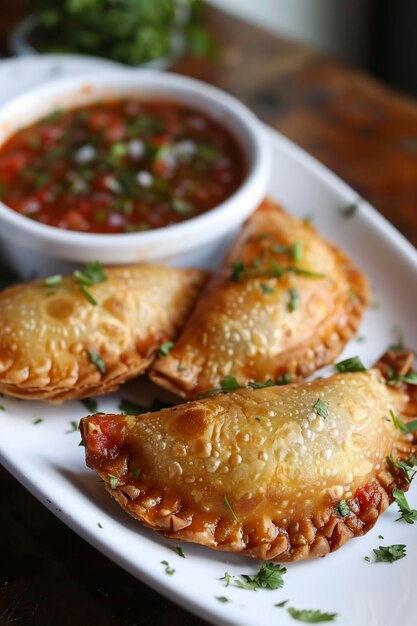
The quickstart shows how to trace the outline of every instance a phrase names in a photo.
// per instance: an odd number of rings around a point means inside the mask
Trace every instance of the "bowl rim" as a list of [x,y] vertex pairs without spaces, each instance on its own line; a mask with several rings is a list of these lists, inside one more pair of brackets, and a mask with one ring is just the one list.
[[[87,84],[90,92],[97,88],[113,88],[140,89],[142,80],[151,86],[155,85],[160,92],[176,90],[174,100],[180,102],[186,99],[187,93],[195,95],[210,104],[220,107],[231,118],[237,120],[246,136],[251,152],[248,156],[248,171],[243,181],[233,194],[207,212],[180,223],[149,230],[131,233],[89,233],[63,229],[35,221],[15,211],[0,200],[0,218],[29,235],[59,243],[84,247],[116,247],[120,245],[135,245],[152,246],[163,239],[167,242],[192,235],[196,230],[211,229],[222,219],[225,226],[235,220],[236,204],[244,198],[259,178],[266,179],[265,172],[269,172],[270,162],[270,155],[262,123],[248,107],[234,97],[218,88],[202,81],[175,73],[148,69],[126,70],[112,70],[98,74],[81,74],[80,76],[60,78],[29,90],[7,101],[0,109],[0,124],[8,121],[16,107],[30,108],[32,98],[43,101],[73,90],[75,94]],[[227,128],[228,124],[227,120],[222,121]],[[33,124],[38,119],[35,114]],[[15,129],[9,136],[14,135]]]

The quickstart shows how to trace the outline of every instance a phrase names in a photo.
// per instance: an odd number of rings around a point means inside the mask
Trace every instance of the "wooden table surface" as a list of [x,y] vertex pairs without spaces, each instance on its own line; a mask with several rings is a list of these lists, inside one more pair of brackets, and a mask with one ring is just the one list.
[[[300,145],[342,177],[383,214],[413,243],[417,246],[417,104],[390,91],[368,77],[298,44],[291,43],[210,8],[206,14],[206,23],[218,39],[219,47],[216,60],[184,58],[174,69],[214,84],[231,93],[246,103],[266,122]],[[196,626],[204,623],[157,594],[120,569],[64,526],[4,471],[0,469],[0,492],[2,498],[0,524],[0,624],[11,624],[15,622],[43,626],[91,624],[139,626],[167,625]],[[0,53],[7,54],[6,39],[12,27],[25,13],[23,0],[0,0]]]

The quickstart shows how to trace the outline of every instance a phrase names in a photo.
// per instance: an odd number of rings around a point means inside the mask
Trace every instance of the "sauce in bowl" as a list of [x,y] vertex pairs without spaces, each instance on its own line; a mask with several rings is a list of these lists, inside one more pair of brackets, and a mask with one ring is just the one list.
[[91,233],[129,233],[158,228],[181,222],[207,212],[231,196],[243,182],[246,174],[245,157],[239,144],[229,131],[200,111],[172,102],[155,102],[130,99],[104,102],[63,112],[59,111],[16,133],[0,148],[0,200],[13,210],[29,218],[58,228]]

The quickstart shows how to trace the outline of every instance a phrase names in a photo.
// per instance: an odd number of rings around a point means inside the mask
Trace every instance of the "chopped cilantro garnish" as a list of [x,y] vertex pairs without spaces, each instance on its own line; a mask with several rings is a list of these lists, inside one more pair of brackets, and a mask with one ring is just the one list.
[[266,295],[269,294],[273,293],[274,289],[272,287],[265,283],[261,282],[260,285],[262,293]]
[[233,509],[230,503],[226,494],[224,494],[224,502],[227,507],[231,513],[235,521],[235,522],[240,523],[240,521]]
[[334,366],[337,371],[341,373],[345,373],[362,372],[366,371],[366,369],[358,356],[354,356],[344,360],[338,363]]
[[114,489],[116,489],[119,483],[119,478],[113,475],[109,474],[108,475],[109,483],[111,488]]
[[318,279],[321,278],[325,278],[325,274],[320,273],[316,272],[312,272],[307,270],[291,266],[285,269],[287,270],[285,271],[293,273],[297,275],[305,277]]
[[405,521],[410,524],[413,524],[417,519],[417,509],[411,509],[409,505],[403,490],[399,489],[394,489],[392,493],[394,499],[399,508],[400,516],[396,521],[403,519]]
[[89,412],[90,414],[94,414],[98,412],[97,411],[98,406],[97,401],[93,398],[85,398],[80,401]]
[[78,429],[78,423],[75,421],[70,421],[71,429],[67,431],[66,430],[66,434],[69,434],[77,431]]
[[292,312],[296,310],[299,304],[299,294],[297,290],[295,289],[290,289],[289,291],[289,295],[290,299],[288,305],[288,309],[291,313]]
[[391,351],[396,352],[400,352],[404,350],[404,334],[402,328],[398,326],[394,326],[394,332],[397,336],[396,341],[388,347],[388,350]]
[[283,587],[284,585],[283,575],[287,572],[286,568],[282,567],[278,564],[272,563],[263,563],[257,573],[253,575],[242,574],[241,577],[235,580],[235,586],[243,589],[255,591],[259,589],[264,589],[275,590]]
[[133,480],[137,480],[139,477],[141,473],[141,469],[139,468],[137,468],[131,471],[131,475]]
[[101,357],[96,351],[92,350],[87,350],[91,362],[103,375],[106,371],[106,366],[104,361]]
[[98,528],[102,529],[103,527],[101,523],[99,522],[97,522],[97,524]]
[[241,387],[235,377],[231,376],[225,376],[220,383],[221,390],[224,392],[230,392],[238,389],[241,388]]
[[156,400],[149,406],[143,406],[126,399],[121,399],[118,405],[118,408],[122,414],[123,413],[127,415],[138,415],[150,412],[158,411],[171,405],[167,403]]
[[403,544],[395,544],[390,546],[378,546],[380,548],[372,550],[375,554],[377,562],[379,561],[391,563],[397,560],[404,558],[406,555],[406,546]]
[[382,539],[381,540],[385,538],[381,535],[378,535],[378,539]]
[[171,205],[173,209],[177,214],[182,215],[188,215],[188,214],[193,212],[194,209],[190,203],[184,200],[179,198],[176,198],[172,200]]
[[299,241],[296,241],[291,248],[291,254],[293,261],[298,263],[302,261],[303,253],[303,243]]
[[280,608],[284,608],[289,601],[288,599],[283,601],[282,601],[274,605],[276,607]]
[[228,603],[230,601],[227,597],[223,596],[216,596],[216,598],[219,602],[224,603]]
[[268,380],[263,382],[253,381],[248,382],[248,387],[255,389],[264,388],[274,386],[276,385],[276,382],[271,379]]
[[279,278],[284,274],[284,270],[273,258],[270,263],[272,268],[273,276]]
[[369,556],[365,556],[364,559],[365,561],[370,562],[370,557]]
[[409,422],[402,422],[395,414],[391,409],[390,411],[391,418],[394,425],[400,432],[405,433],[409,433],[413,432],[417,430],[417,418]]
[[286,254],[290,252],[291,251],[291,247],[287,245],[279,244],[275,244],[271,246],[271,251],[276,254]]
[[356,213],[359,207],[360,206],[356,203],[352,203],[348,205],[339,209],[339,213],[342,217],[346,218],[350,218],[353,217]]
[[171,568],[168,562],[169,561],[164,560],[160,562],[165,566],[165,573],[169,575],[173,575],[174,574],[176,570],[173,568]]
[[292,376],[290,373],[286,373],[284,374],[275,380],[276,385],[281,386],[279,385],[284,385],[288,384],[292,382]]
[[78,282],[78,283],[89,286],[100,284],[108,279],[108,277],[103,268],[102,264],[99,262],[88,262],[82,271],[74,270],[74,276]]
[[402,461],[396,460],[391,457],[387,457],[387,460],[395,467],[403,472],[405,476],[406,481],[410,484],[414,477],[417,472],[417,469],[413,469],[417,466],[417,457],[411,456],[406,460]]
[[404,383],[412,385],[417,385],[417,372],[412,371],[405,375],[404,376],[395,374],[394,370],[387,366],[386,374],[388,381],[388,385],[396,385],[399,383]]
[[243,280],[246,274],[246,266],[243,262],[235,261],[231,263],[232,272],[231,279],[231,280],[238,281]]
[[350,508],[346,501],[343,498],[335,507],[336,511],[343,517],[346,517],[350,512]]
[[315,404],[314,409],[318,415],[324,418],[328,418],[328,402],[325,401],[319,398]]
[[43,422],[43,419],[42,418],[38,418],[34,420],[33,423],[35,425],[37,425]]
[[182,547],[180,546],[176,546],[175,549],[178,555],[183,558],[186,558],[186,556]]
[[231,580],[234,577],[227,572],[225,572],[224,576],[219,579],[225,581],[225,587],[229,587]]
[[166,341],[160,345],[157,353],[159,357],[167,356],[172,349],[174,345],[174,342],[170,341]]
[[86,298],[92,305],[97,306],[98,302],[97,301],[93,296],[85,285],[80,285],[80,290]]
[[288,607],[288,612],[293,619],[307,623],[321,623],[333,621],[337,617],[337,613],[330,613],[322,612],[319,610],[313,610],[307,609],[299,610],[292,607]]
[[62,277],[60,274],[56,274],[51,276],[44,279],[44,285],[47,287],[53,287],[59,285],[62,281]]

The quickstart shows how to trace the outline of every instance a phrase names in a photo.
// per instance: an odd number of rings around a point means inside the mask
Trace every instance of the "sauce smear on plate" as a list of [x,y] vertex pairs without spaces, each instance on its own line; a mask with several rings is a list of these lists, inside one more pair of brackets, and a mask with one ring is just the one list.
[[245,159],[239,144],[225,128],[201,112],[173,102],[143,102],[131,99],[105,102],[63,112],[58,111],[29,127],[16,132],[0,149],[0,198],[8,207],[29,218],[59,228],[92,233],[129,233],[158,228],[181,222],[206,212],[232,195],[241,184],[246,172]]

